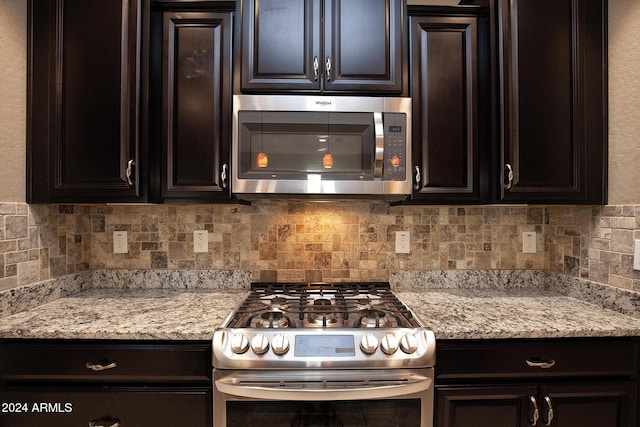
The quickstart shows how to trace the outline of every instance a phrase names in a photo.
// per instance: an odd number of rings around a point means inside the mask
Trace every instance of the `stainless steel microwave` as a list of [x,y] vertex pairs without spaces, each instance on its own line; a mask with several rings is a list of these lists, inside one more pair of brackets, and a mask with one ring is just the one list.
[[411,138],[411,98],[289,95],[234,95],[233,100],[232,162],[232,191],[240,198],[257,198],[266,196],[332,198],[366,197],[399,200],[406,198],[411,192],[412,186],[410,142]]

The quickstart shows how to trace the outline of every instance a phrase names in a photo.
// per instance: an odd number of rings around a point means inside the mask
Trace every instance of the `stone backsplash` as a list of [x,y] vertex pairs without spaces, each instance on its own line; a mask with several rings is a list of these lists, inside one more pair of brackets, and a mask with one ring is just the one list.
[[[640,272],[632,270],[633,239],[640,239],[640,205],[594,207],[568,206],[392,206],[382,202],[352,201],[324,203],[264,200],[248,205],[29,205],[18,203],[0,203],[0,290],[88,270],[129,269],[251,270],[252,280],[275,281],[316,281],[389,280],[390,272],[406,270],[532,269],[559,272],[627,289],[640,290]],[[395,254],[395,231],[410,231],[411,254]],[[193,253],[193,230],[208,230],[209,252]],[[128,231],[128,254],[113,254],[113,231]],[[522,231],[536,231],[538,253],[522,254]]]

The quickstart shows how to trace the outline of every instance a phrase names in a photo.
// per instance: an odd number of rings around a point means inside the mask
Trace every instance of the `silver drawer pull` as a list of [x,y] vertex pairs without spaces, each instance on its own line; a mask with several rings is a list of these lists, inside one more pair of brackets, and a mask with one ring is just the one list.
[[554,417],[554,413],[551,400],[549,396],[545,396],[544,399],[548,407],[547,416],[547,418],[543,425],[547,427],[551,426],[552,421]]
[[527,365],[532,367],[536,367],[544,369],[548,369],[554,366],[556,362],[552,359],[534,358],[530,358],[526,360]]
[[135,161],[132,159],[128,161],[127,166],[125,173],[128,185],[131,186],[134,184],[132,180],[131,181],[132,173],[132,169],[135,165]]
[[108,418],[102,418],[95,420],[89,421],[88,426],[91,427],[119,427],[120,425],[120,420],[116,419]]
[[91,362],[87,362],[86,364],[86,368],[90,369],[97,372],[115,368],[117,367],[117,362],[113,361],[105,360],[101,360],[99,361]]

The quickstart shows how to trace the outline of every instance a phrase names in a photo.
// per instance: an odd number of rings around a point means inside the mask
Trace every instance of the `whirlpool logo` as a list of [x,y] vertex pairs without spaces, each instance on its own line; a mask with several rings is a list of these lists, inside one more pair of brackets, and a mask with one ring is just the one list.
[[327,106],[332,105],[332,101],[328,100],[316,100],[315,103],[316,105],[321,106]]

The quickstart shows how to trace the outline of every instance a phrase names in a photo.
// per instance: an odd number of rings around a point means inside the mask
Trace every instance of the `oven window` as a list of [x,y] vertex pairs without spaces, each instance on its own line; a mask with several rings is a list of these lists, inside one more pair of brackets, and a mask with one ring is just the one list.
[[308,174],[328,175],[333,179],[367,179],[372,175],[374,164],[375,136],[372,114],[364,113],[278,112],[257,112],[239,111],[239,143],[240,165],[239,176],[246,178],[271,178],[273,174],[286,179],[307,179]]
[[299,402],[279,401],[227,401],[227,427],[295,427],[299,426],[310,427],[330,427],[334,426],[355,427],[420,427],[420,420],[421,402],[420,399],[403,399],[348,401]]

